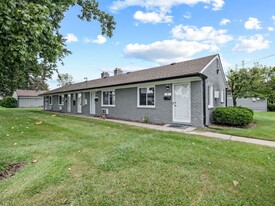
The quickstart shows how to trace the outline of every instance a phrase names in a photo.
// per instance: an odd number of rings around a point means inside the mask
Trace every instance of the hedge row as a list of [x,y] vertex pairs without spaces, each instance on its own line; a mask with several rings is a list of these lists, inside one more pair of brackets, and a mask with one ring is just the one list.
[[0,106],[8,108],[13,108],[17,107],[17,100],[15,98],[8,96],[4,98],[5,99],[0,100]]
[[268,104],[268,111],[275,111],[275,104]]
[[218,107],[220,108],[216,108],[212,113],[212,119],[213,123],[222,125],[233,126],[245,126],[249,124],[253,121],[253,114],[254,114],[252,110],[244,107]]

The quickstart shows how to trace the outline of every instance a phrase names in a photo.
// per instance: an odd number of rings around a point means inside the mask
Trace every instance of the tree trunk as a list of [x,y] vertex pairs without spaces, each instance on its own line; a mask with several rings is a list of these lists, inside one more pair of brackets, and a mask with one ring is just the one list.
[[14,91],[15,91],[15,82],[14,78],[15,80],[15,76],[12,70],[11,72],[10,70],[9,79],[10,77],[9,82],[9,90],[7,94],[5,95],[8,96],[12,96]]
[[237,98],[236,97],[232,97],[233,101],[233,107],[237,107]]

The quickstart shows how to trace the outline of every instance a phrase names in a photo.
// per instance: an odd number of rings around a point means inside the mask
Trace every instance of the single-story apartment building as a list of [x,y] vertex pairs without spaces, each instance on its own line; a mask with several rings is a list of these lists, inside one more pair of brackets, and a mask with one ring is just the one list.
[[12,97],[14,97],[17,101],[17,107],[27,107],[25,108],[32,107],[43,107],[43,97],[38,95],[46,92],[47,91],[39,90],[22,90],[18,89],[13,93]]
[[203,127],[209,124],[211,113],[215,107],[222,107],[226,105],[225,93],[226,91],[226,80],[219,54],[196,59],[152,68],[133,72],[123,73],[121,69],[116,68],[114,71],[114,76],[110,76],[107,72],[103,72],[99,79],[72,84],[43,93],[44,101],[44,109],[48,111],[97,116],[105,115],[112,118],[136,121],[142,121],[145,116],[151,123],[176,124],[188,125],[196,127]]

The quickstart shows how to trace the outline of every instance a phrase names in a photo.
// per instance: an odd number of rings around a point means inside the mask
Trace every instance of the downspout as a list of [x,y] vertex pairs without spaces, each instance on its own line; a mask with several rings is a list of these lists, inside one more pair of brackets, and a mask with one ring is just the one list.
[[225,106],[226,108],[228,104],[227,100],[227,96],[228,88],[225,88]]
[[206,123],[206,82],[207,76],[206,76],[202,74],[201,73],[200,77],[202,80],[202,84],[203,88],[202,92],[204,93],[202,93],[203,97],[203,125],[206,126],[207,126]]

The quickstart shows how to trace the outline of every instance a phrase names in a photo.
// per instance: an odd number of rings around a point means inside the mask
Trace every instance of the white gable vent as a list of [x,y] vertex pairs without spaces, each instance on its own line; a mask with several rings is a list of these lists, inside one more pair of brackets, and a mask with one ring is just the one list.
[[102,109],[102,113],[103,115],[107,115],[108,113],[108,109]]

